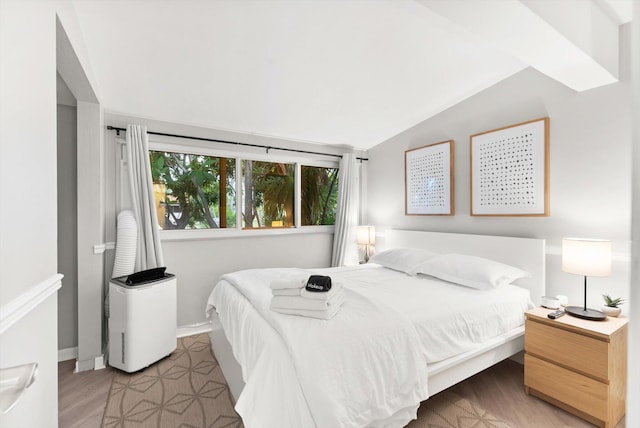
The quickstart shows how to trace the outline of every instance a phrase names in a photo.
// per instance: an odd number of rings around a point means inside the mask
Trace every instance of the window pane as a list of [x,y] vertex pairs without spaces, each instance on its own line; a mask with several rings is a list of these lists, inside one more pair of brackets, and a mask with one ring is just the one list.
[[294,212],[294,164],[265,162],[261,161],[242,160],[243,182],[243,228],[295,227],[295,219]]
[[181,153],[150,151],[150,157],[158,221],[161,229],[199,229],[235,227],[236,221],[235,196],[235,159]]
[[334,225],[336,212],[338,185],[338,168],[330,168],[306,166],[301,166],[301,221],[303,226],[314,225]]

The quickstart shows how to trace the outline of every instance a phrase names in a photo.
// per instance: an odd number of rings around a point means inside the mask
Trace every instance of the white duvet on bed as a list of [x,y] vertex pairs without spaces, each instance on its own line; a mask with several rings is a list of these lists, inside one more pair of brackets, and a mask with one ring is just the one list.
[[408,317],[413,323],[419,334],[424,355],[428,363],[434,363],[467,351],[493,338],[524,324],[524,312],[534,307],[528,290],[514,285],[506,285],[488,290],[479,290],[455,284],[424,275],[412,276],[376,265],[371,264],[357,267],[324,269],[324,273],[348,284],[355,290],[361,290]]
[[486,291],[474,290],[426,277],[415,277],[373,265],[349,268],[333,268],[304,272],[329,275],[344,285],[347,298],[337,317],[327,321],[274,313],[269,308],[271,279],[289,274],[300,275],[298,269],[269,269],[242,271],[223,276],[210,296],[207,311],[215,307],[238,362],[242,365],[245,387],[236,404],[236,409],[247,427],[328,427],[403,426],[415,416],[419,402],[427,398],[426,364],[469,350],[483,341],[522,325],[524,311],[531,306],[527,290],[512,286]]
[[[423,358],[417,333],[411,321],[375,299],[368,298],[360,292],[345,288],[345,300],[338,314],[329,321],[281,314],[268,309],[272,295],[269,285],[272,279],[301,276],[309,272],[296,269],[257,269],[240,271],[225,275],[220,279],[236,288],[245,297],[282,339],[288,351],[299,385],[316,426],[338,428],[370,426],[383,421],[410,406],[417,408],[417,403],[427,398],[426,364]],[[281,426],[277,419],[261,426]],[[276,394],[267,387],[264,392],[269,395]]]

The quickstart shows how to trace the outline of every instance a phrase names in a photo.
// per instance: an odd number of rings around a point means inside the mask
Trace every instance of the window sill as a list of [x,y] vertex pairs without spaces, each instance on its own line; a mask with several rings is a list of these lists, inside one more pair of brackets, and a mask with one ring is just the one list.
[[233,228],[225,229],[202,229],[180,230],[160,230],[160,236],[161,241],[181,241],[204,240],[247,238],[270,236],[292,235],[305,234],[334,234],[334,226],[303,226],[298,228],[279,228],[257,229],[237,229]]

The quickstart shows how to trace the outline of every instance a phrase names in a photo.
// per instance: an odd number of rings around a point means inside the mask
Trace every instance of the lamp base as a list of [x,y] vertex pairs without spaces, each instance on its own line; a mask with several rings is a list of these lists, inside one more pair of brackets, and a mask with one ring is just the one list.
[[608,317],[606,314],[600,311],[588,308],[587,307],[586,311],[584,307],[572,306],[566,306],[564,309],[566,313],[575,317],[589,320],[600,321],[604,320]]

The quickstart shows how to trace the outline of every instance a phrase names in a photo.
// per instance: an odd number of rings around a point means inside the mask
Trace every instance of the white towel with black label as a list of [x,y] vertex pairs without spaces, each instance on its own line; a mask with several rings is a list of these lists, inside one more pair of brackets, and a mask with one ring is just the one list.
[[309,299],[325,301],[331,300],[335,295],[342,291],[343,284],[339,283],[335,283],[329,291],[324,292],[310,291],[305,288],[302,288],[299,294],[303,297]]

